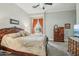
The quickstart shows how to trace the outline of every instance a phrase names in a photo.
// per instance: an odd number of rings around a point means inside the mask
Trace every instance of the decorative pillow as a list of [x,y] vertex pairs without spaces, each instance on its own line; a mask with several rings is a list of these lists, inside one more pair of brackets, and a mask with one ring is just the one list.
[[20,36],[20,34],[18,33],[13,33],[11,34],[6,35],[13,38],[21,37]]
[[25,36],[31,35],[30,34],[30,33],[26,31],[25,32]]
[[28,32],[24,31],[23,31],[18,32],[22,35],[20,36],[28,36],[30,34]]
[[25,36],[23,31],[21,31],[18,33],[22,36]]

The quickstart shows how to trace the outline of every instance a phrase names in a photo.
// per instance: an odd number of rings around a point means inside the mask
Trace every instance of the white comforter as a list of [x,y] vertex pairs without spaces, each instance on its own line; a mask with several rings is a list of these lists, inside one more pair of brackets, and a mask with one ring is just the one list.
[[10,36],[6,35],[4,36],[2,40],[1,45],[12,49],[18,51],[20,51],[30,53],[42,56],[46,55],[45,46],[45,37],[46,36],[42,35],[31,34],[30,36],[20,37],[14,38]]

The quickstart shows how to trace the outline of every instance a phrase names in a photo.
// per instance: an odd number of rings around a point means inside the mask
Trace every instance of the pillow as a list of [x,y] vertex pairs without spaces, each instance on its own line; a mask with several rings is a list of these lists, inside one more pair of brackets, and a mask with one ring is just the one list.
[[26,36],[25,35],[23,31],[21,31],[18,33],[22,36]]
[[41,33],[34,33],[33,35],[37,36],[41,36],[44,35],[40,32]]
[[25,30],[25,34],[26,36],[30,35],[30,33],[26,31]]
[[23,31],[18,32],[22,35],[20,36],[28,36],[30,34],[28,32],[24,31]]
[[13,38],[16,38],[22,36],[18,33],[13,33],[11,34],[6,35]]

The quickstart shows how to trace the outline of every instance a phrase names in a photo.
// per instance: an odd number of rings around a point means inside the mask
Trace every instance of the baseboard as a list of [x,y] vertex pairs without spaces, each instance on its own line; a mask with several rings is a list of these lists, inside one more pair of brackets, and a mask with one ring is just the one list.
[[55,40],[52,38],[47,38],[50,40]]

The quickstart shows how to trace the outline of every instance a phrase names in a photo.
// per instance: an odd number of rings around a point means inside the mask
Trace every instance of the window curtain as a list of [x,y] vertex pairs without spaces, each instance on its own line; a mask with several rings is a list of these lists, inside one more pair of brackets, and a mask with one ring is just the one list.
[[39,21],[41,27],[41,31],[43,34],[43,18],[40,18]]
[[43,34],[43,18],[41,18],[37,19],[33,19],[33,22],[32,27],[33,25],[32,29],[32,33],[35,33],[35,30],[34,29],[39,19],[39,21],[41,27],[41,31]]
[[37,23],[37,19],[33,19],[33,22],[32,27],[33,25],[32,29],[32,33],[36,32],[34,31],[34,27],[35,27]]

